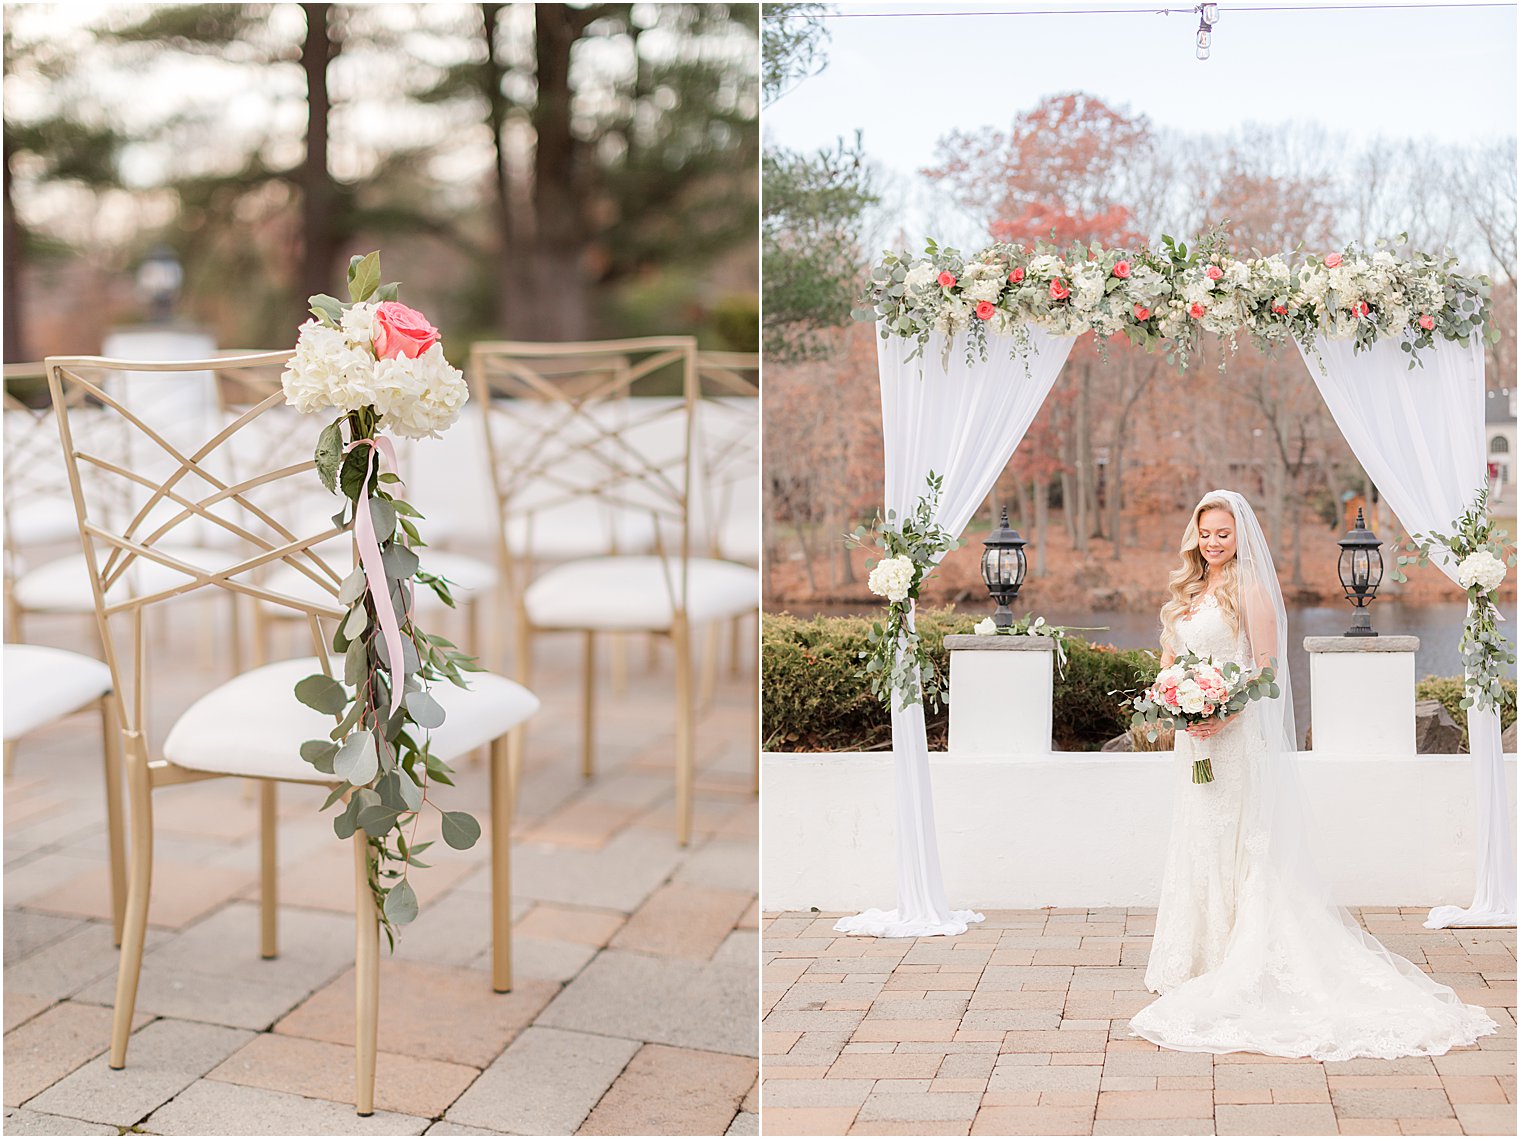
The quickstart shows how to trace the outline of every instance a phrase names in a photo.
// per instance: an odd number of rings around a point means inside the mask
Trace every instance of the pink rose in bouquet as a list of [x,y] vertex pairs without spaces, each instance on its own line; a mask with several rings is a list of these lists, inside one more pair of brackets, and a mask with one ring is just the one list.
[[417,358],[439,341],[441,334],[421,313],[399,302],[387,301],[377,305],[373,318],[374,338],[373,342],[376,355],[379,359]]

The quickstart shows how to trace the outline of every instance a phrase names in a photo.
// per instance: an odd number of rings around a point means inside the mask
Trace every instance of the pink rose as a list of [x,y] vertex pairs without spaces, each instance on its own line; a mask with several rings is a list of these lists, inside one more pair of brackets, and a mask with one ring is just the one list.
[[439,341],[440,333],[421,313],[399,302],[389,301],[378,304],[373,317],[373,344],[377,357],[382,359],[417,358]]
[[1050,295],[1053,299],[1058,300],[1066,299],[1070,295],[1070,291],[1064,284],[1061,279],[1057,278],[1052,280],[1050,287]]
[[1023,281],[1025,275],[1025,270],[1021,267],[1015,267],[1009,276],[1010,282],[1016,284]]
[[1131,270],[1130,262],[1124,260],[1117,262],[1112,271],[1112,275],[1121,279],[1125,279],[1129,278]]
[[1434,320],[1430,315],[1426,314],[1421,316],[1418,322],[1420,327],[1427,331],[1432,330],[1434,326]]
[[1188,310],[1190,315],[1194,318],[1201,318],[1205,313],[1205,307],[1200,303],[1194,302]]
[[1150,310],[1142,304],[1136,304],[1133,309],[1133,313],[1136,320],[1140,321],[1144,321],[1148,319],[1150,315]]
[[1352,310],[1352,314],[1358,318],[1367,316],[1370,311],[1370,306],[1364,301],[1353,305]]
[[1279,315],[1287,315],[1288,310],[1286,305],[1277,304],[1272,306],[1272,311]]
[[980,301],[975,308],[975,314],[978,319],[985,321],[991,319],[996,310],[996,306],[992,302],[986,301]]
[[1216,281],[1222,278],[1224,275],[1223,271],[1216,265],[1210,265],[1206,268],[1205,275],[1211,280]]
[[1338,253],[1329,253],[1324,260],[1324,265],[1328,268],[1334,268],[1338,266],[1342,263],[1342,256]]
[[953,287],[956,283],[956,277],[951,273],[947,271],[942,271],[938,277],[938,283],[941,287],[946,288]]

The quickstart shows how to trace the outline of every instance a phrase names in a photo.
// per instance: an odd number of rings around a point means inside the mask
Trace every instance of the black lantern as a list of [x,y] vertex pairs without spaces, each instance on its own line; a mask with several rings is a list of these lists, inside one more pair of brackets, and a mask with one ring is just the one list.
[[136,279],[138,289],[148,306],[151,320],[156,323],[168,323],[173,317],[184,275],[183,268],[174,251],[166,246],[161,245],[154,248],[138,268]]
[[1354,527],[1338,542],[1341,549],[1338,572],[1346,597],[1356,608],[1351,627],[1344,636],[1374,636],[1378,635],[1371,627],[1367,607],[1374,598],[1383,573],[1381,543],[1375,534],[1366,528],[1361,507],[1359,508]]
[[982,559],[982,574],[991,596],[999,605],[993,618],[996,627],[1005,628],[1012,626],[1014,618],[1008,606],[1016,597],[1024,579],[1026,570],[1025,541],[1019,533],[1010,527],[1006,506],[1002,510],[999,526],[988,535]]

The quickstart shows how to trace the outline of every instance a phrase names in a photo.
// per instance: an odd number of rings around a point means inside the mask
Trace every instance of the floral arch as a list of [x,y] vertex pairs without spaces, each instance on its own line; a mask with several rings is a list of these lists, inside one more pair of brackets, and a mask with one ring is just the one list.
[[909,561],[877,579],[890,604],[866,666],[874,688],[891,709],[898,824],[898,907],[844,918],[839,931],[903,937],[962,932],[975,914],[948,908],[938,858],[922,701],[939,681],[922,669],[912,612],[919,586],[965,527],[1031,424],[1079,335],[1123,336],[1185,367],[1206,331],[1235,346],[1243,333],[1267,349],[1293,342],[1354,453],[1406,527],[1429,534],[1419,549],[1467,591],[1469,605],[1463,640],[1470,747],[1477,787],[1477,883],[1470,907],[1437,906],[1427,926],[1515,925],[1516,877],[1500,729],[1498,675],[1513,656],[1495,628],[1492,573],[1458,572],[1463,555],[1494,547],[1481,506],[1486,480],[1484,345],[1499,337],[1490,320],[1488,278],[1461,274],[1455,257],[1397,251],[1405,239],[1291,259],[1280,254],[1233,257],[1219,231],[1186,245],[1166,236],[1159,249],[992,245],[970,256],[930,242],[923,256],[889,253],[874,267],[854,316],[876,324],[883,414],[887,553]]

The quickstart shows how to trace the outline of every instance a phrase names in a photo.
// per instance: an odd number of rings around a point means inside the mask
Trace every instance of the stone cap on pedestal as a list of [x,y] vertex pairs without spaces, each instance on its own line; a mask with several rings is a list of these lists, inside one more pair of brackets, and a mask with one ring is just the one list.
[[1384,653],[1401,652],[1417,652],[1420,643],[1419,637],[1410,635],[1380,635],[1376,636],[1310,636],[1304,638],[1303,645],[1306,652],[1380,652]]
[[944,644],[947,650],[1020,651],[1054,652],[1054,638],[1040,636],[1003,634],[999,635],[954,634],[944,637]]

